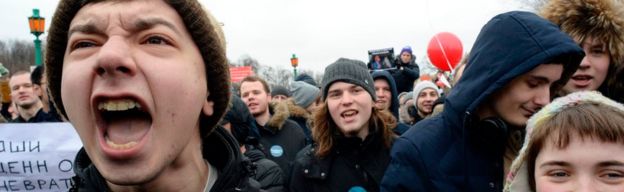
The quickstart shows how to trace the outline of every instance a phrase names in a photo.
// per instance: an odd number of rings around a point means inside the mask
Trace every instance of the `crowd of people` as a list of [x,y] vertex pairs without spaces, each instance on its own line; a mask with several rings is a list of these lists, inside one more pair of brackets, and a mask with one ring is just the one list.
[[72,123],[83,144],[75,160],[71,191],[350,191],[624,191],[624,14],[624,4],[609,0],[550,0],[536,13],[513,11],[499,14],[484,25],[467,57],[453,69],[450,86],[441,86],[421,76],[410,46],[403,47],[394,62],[379,58],[368,64],[358,60],[340,58],[326,67],[320,82],[303,73],[287,86],[273,86],[258,76],[246,76],[235,89],[230,84],[225,47],[225,36],[216,19],[196,1],[101,1],[61,0],[49,30],[45,66],[34,70],[13,72],[8,80],[12,101],[2,104],[2,122],[66,122]]

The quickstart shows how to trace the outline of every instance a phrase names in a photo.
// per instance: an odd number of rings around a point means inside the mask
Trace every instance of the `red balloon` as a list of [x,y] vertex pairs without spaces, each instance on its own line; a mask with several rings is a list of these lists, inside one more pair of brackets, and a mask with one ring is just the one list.
[[454,68],[460,61],[462,57],[463,53],[463,49],[462,44],[459,38],[453,34],[448,32],[442,32],[435,35],[430,41],[427,50],[428,57],[432,64],[442,71],[449,71]]

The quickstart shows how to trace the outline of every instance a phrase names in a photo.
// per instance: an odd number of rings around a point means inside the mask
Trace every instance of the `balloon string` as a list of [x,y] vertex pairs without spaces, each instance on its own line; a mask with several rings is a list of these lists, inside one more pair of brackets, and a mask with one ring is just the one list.
[[439,40],[437,35],[434,35],[434,37],[437,43],[442,51],[443,55],[447,65],[451,71],[452,73],[454,70],[454,69],[451,65],[447,55],[444,48],[441,43],[440,40]]

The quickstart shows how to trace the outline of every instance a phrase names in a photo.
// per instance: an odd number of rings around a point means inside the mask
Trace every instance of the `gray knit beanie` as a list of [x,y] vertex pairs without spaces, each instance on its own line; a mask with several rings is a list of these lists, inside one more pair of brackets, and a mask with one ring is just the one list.
[[287,97],[290,97],[291,95],[289,91],[284,87],[279,85],[275,85],[271,90],[271,96],[283,95]]
[[290,92],[292,93],[292,97],[297,105],[306,108],[312,104],[320,94],[320,90],[318,88],[303,81],[295,81],[291,83],[290,88]]
[[439,93],[438,87],[432,82],[428,80],[418,82],[414,87],[413,92],[413,105],[416,106],[417,104],[417,99],[419,94],[425,89],[431,88],[432,89],[436,90],[436,93],[440,94]]
[[367,67],[365,63],[361,61],[343,58],[340,58],[335,62],[331,64],[325,68],[325,72],[322,80],[323,100],[327,99],[328,90],[330,85],[337,81],[339,81],[354,84],[362,87],[368,92],[375,101],[376,97],[374,86],[374,81],[372,77],[368,71]]

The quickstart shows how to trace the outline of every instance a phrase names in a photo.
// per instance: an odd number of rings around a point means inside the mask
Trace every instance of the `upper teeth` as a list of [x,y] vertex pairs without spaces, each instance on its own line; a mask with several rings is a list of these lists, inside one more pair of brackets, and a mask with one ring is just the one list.
[[133,100],[129,99],[123,99],[121,100],[113,100],[101,102],[98,105],[98,109],[100,110],[113,111],[122,111],[130,109],[136,108],[140,109],[141,107],[139,103]]
[[357,111],[347,111],[349,112],[344,112],[343,115],[348,116],[354,115],[356,112]]

